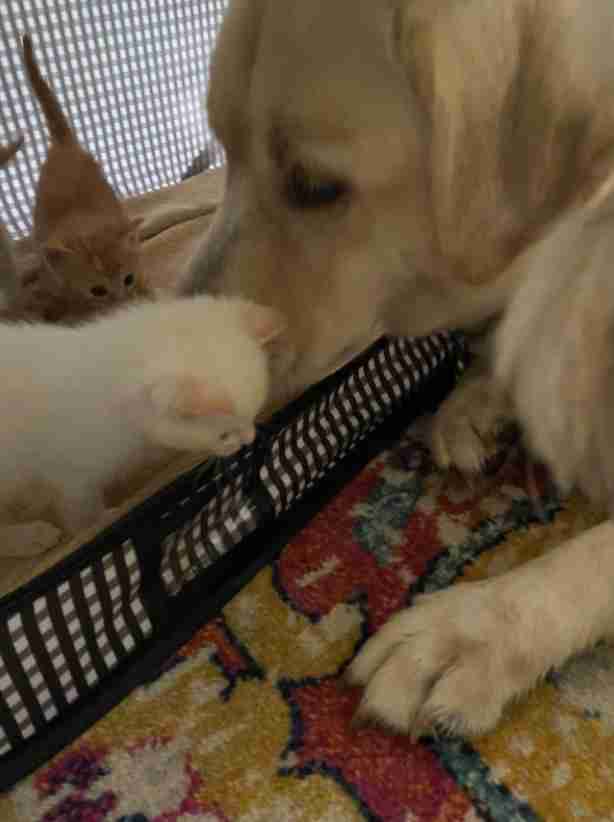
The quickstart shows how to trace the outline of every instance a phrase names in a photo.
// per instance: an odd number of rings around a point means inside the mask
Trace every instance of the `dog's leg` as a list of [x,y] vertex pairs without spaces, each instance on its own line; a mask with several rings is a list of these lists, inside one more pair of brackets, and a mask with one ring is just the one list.
[[610,197],[601,207],[572,213],[523,257],[521,283],[505,312],[497,332],[493,370],[510,399],[532,452],[547,465],[561,488],[579,487],[595,502],[614,510],[614,349],[612,332],[614,313],[611,261],[614,256],[614,197]]
[[614,523],[607,522],[588,531],[542,557],[505,574],[484,581],[459,584],[447,590],[420,597],[415,605],[395,615],[362,649],[347,671],[349,683],[366,687],[357,718],[378,721],[395,731],[420,736],[434,729],[476,736],[494,728],[508,702],[533,687],[549,670],[614,631]]

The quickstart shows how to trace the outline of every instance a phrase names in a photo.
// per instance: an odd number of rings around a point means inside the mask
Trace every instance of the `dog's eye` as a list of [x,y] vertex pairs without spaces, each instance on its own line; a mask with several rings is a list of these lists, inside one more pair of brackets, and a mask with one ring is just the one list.
[[131,287],[134,283],[135,279],[133,274],[127,274],[124,279],[124,283],[126,287]]
[[310,178],[306,173],[299,168],[295,168],[291,173],[287,186],[287,196],[290,203],[293,207],[304,209],[314,209],[330,205],[338,201],[347,191],[347,185],[340,180],[319,180]]
[[96,297],[100,298],[108,296],[108,291],[106,287],[102,286],[95,286],[91,288],[91,294]]

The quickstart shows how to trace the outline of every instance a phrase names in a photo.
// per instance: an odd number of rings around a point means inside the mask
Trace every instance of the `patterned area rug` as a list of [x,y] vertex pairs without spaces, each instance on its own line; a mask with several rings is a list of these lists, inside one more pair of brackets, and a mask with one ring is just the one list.
[[579,497],[560,504],[538,475],[548,525],[539,523],[527,494],[523,465],[511,463],[504,468],[495,488],[476,490],[454,486],[435,470],[416,436],[409,433],[397,447],[376,459],[338,495],[284,551],[278,561],[258,574],[212,623],[208,624],[168,663],[157,679],[136,691],[80,739],[0,800],[2,822],[306,822],[353,822],[358,819],[400,822],[551,819],[614,822],[614,653],[605,645],[555,673],[524,701],[511,707],[496,733],[470,744],[461,739],[428,739],[416,744],[374,729],[352,730],[350,721],[360,695],[341,686],[339,676],[361,643],[415,592],[496,574],[551,547],[600,520]]

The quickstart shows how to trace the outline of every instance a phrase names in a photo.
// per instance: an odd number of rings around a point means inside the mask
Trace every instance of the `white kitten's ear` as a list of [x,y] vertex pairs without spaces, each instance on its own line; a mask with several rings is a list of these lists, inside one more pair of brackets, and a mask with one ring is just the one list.
[[173,376],[158,379],[149,389],[150,400],[156,412],[162,415],[171,415],[187,419],[236,414],[236,409],[231,396],[225,389],[211,384],[200,378],[188,376]]
[[276,339],[287,329],[287,322],[284,316],[280,312],[275,309],[258,305],[254,303],[245,303],[242,307],[242,317],[249,335],[257,342],[264,346]]

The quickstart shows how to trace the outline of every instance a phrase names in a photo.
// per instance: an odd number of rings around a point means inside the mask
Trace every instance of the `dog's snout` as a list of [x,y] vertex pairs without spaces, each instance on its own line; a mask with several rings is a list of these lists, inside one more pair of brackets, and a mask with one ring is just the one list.
[[189,296],[205,293],[215,294],[220,293],[230,250],[236,243],[238,235],[238,225],[236,219],[225,217],[215,222],[203,243],[196,253],[192,261],[182,289],[183,293]]

